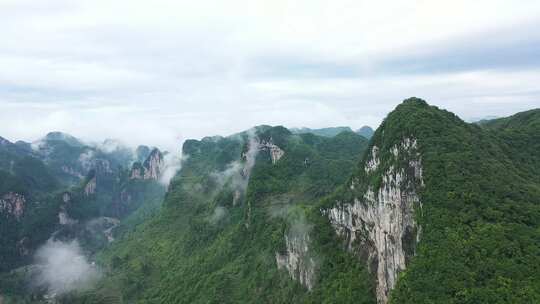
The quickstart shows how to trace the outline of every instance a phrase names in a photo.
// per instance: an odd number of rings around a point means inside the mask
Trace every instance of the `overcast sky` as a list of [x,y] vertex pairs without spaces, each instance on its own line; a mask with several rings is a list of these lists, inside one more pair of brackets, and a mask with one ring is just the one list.
[[483,1],[374,1],[315,1],[248,0],[244,1],[86,0],[0,0],[0,135],[11,140],[34,140],[53,130],[63,131],[87,140],[118,138],[130,144],[147,143],[175,150],[183,139],[218,134],[226,135],[261,124],[316,127],[345,125],[357,128],[367,124],[376,127],[388,112],[406,97],[417,96],[456,113],[465,119],[490,115],[502,116],[540,106],[540,1]]

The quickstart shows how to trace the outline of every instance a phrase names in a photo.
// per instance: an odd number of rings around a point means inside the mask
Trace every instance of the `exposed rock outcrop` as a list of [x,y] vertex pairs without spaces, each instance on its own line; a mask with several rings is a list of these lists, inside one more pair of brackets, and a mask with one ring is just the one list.
[[96,193],[96,188],[97,184],[96,175],[89,180],[84,189],[84,192],[86,196],[88,196]]
[[60,210],[58,214],[58,220],[60,225],[72,225],[78,223],[78,221],[69,217],[67,213],[66,206],[70,204],[71,202],[71,194],[68,192],[64,192],[62,195],[62,200],[63,204],[60,206]]
[[365,172],[369,174],[369,173],[374,172],[378,168],[380,161],[378,155],[379,149],[377,146],[373,146],[371,150],[371,154],[369,159],[366,163],[364,168]]
[[144,169],[139,163],[135,163],[137,164],[133,166],[130,175],[130,179],[142,179],[143,177],[143,173]]
[[146,159],[143,164],[137,162],[133,164],[130,174],[131,179],[157,180],[159,180],[165,170],[165,163],[163,153],[156,148],[151,151],[149,155]]
[[71,199],[71,194],[68,192],[64,192],[62,196],[62,199],[63,203],[70,203]]
[[62,165],[61,168],[61,170],[65,173],[78,178],[81,179],[85,178],[84,177],[84,175],[74,169],[73,168],[66,165]]
[[300,234],[290,234],[285,236],[286,251],[283,253],[276,252],[276,261],[278,269],[286,269],[291,277],[293,279],[299,282],[309,290],[310,290],[314,287],[315,277],[315,259],[309,255],[309,243],[310,241],[308,233],[302,233]]
[[285,153],[280,147],[276,145],[271,140],[269,141],[261,141],[259,144],[259,150],[265,150],[269,152],[271,157],[272,163],[273,164],[274,164],[281,159],[281,158]]
[[108,243],[112,242],[114,241],[113,230],[120,224],[120,220],[116,218],[108,217],[99,217],[90,221],[86,224],[86,228],[94,234],[97,235],[102,235],[106,238]]
[[18,220],[23,215],[25,207],[26,200],[23,194],[16,193],[12,192],[8,192],[1,197],[0,202],[0,211],[14,217]]
[[[377,280],[377,298],[379,303],[387,303],[389,293],[395,286],[399,272],[405,269],[409,260],[414,254],[415,246],[419,239],[421,229],[415,221],[415,208],[422,208],[417,189],[423,185],[421,159],[415,139],[405,138],[401,143],[391,148],[389,152],[389,159],[385,159],[383,165],[379,153],[379,148],[373,147],[364,168],[368,180],[374,180],[369,176],[380,173],[381,181],[378,187],[374,182],[368,183],[366,189],[363,194],[354,198],[352,202],[338,202],[335,207],[329,210],[323,211],[329,218],[337,233],[345,238],[349,249],[357,253],[367,264],[371,272],[376,274]],[[351,189],[356,188],[357,179],[352,179]]]
[[78,223],[78,221],[69,217],[65,209],[66,208],[61,208],[61,210],[58,214],[58,218],[60,226],[61,225],[72,225]]
[[164,162],[163,155],[158,149],[154,149],[150,154],[143,165],[145,169],[144,172],[144,179],[151,179],[158,180],[162,173],[164,168]]

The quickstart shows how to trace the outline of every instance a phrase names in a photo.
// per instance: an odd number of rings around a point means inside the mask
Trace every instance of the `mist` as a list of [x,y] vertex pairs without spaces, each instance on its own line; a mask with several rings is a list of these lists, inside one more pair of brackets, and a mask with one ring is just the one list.
[[211,174],[220,189],[227,185],[233,190],[243,194],[246,190],[251,172],[255,164],[259,149],[259,142],[254,132],[248,132],[248,150],[243,155],[243,159],[231,162],[226,168],[225,170],[216,172]]
[[176,154],[172,153],[166,153],[163,158],[164,164],[165,169],[161,176],[159,180],[160,183],[166,186],[168,186],[170,182],[181,168],[182,161],[185,157],[183,155],[177,156]]
[[50,295],[58,295],[77,290],[84,290],[92,287],[95,282],[101,277],[101,272],[92,262],[91,264],[83,253],[78,241],[64,242],[50,239],[41,247],[37,251],[34,257],[38,268],[38,274],[32,278],[32,285],[41,288],[45,288]]
[[227,217],[228,213],[227,209],[225,207],[221,206],[217,206],[212,214],[208,219],[208,220],[211,224],[215,225],[219,223]]
[[269,218],[280,218],[285,220],[288,226],[287,233],[289,237],[303,237],[307,235],[311,232],[313,225],[309,223],[306,217],[305,211],[301,208],[293,205],[288,197],[281,197],[283,198],[278,198],[272,201],[269,208],[267,210]]

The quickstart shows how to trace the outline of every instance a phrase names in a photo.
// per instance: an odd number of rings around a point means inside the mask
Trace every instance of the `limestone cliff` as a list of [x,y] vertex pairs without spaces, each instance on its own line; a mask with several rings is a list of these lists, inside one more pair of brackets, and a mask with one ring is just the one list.
[[377,285],[376,294],[379,303],[387,303],[389,293],[395,286],[399,273],[407,267],[410,257],[414,255],[415,246],[420,237],[421,228],[417,224],[415,220],[415,212],[422,207],[418,191],[423,186],[421,156],[417,146],[417,140],[413,138],[404,138],[401,142],[396,144],[386,151],[374,145],[369,153],[360,177],[353,178],[349,187],[354,194],[352,201],[338,201],[334,207],[323,211],[328,217],[336,232],[346,240],[348,248],[366,262],[370,271],[376,275]]
[[85,195],[88,196],[96,193],[97,180],[96,176],[93,176],[87,183],[85,186],[84,191]]
[[24,212],[26,200],[24,196],[18,193],[10,192],[4,194],[0,199],[0,212],[5,213],[13,217],[18,220],[20,219]]
[[161,175],[163,171],[164,167],[164,162],[163,155],[158,149],[154,149],[150,154],[143,165],[145,169],[144,174],[144,179],[151,179],[158,180]]
[[314,287],[316,266],[314,258],[310,255],[309,248],[310,239],[309,238],[309,234],[307,233],[289,233],[285,235],[285,243],[286,247],[285,252],[282,253],[276,252],[276,262],[278,269],[286,269],[291,277],[293,279],[299,282],[309,290],[310,290]]
[[162,175],[165,170],[165,164],[164,157],[162,152],[155,147],[150,153],[142,165],[140,162],[134,163],[131,170],[130,175],[130,179],[158,180]]
[[281,158],[285,153],[280,147],[273,143],[271,139],[268,141],[261,141],[259,144],[259,150],[264,151],[268,151],[270,155],[272,162],[272,164],[274,164],[281,159]]

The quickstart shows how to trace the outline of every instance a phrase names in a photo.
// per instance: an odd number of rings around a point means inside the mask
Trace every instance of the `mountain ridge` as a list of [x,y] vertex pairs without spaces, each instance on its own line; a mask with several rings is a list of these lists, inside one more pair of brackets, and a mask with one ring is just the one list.
[[[483,124],[467,123],[453,113],[430,105],[422,99],[413,97],[405,100],[388,114],[369,141],[354,132],[341,132],[331,137],[319,136],[309,132],[298,134],[283,127],[260,126],[227,137],[217,136],[184,141],[182,167],[170,184],[161,210],[123,229],[118,239],[95,257],[106,270],[106,276],[90,291],[83,293],[74,292],[58,298],[59,303],[83,303],[109,297],[117,302],[207,303],[443,303],[515,303],[540,301],[540,181],[539,177],[540,110],[531,110]],[[159,161],[147,165],[139,163],[141,171],[159,167]],[[141,148],[148,158],[159,153]]]

